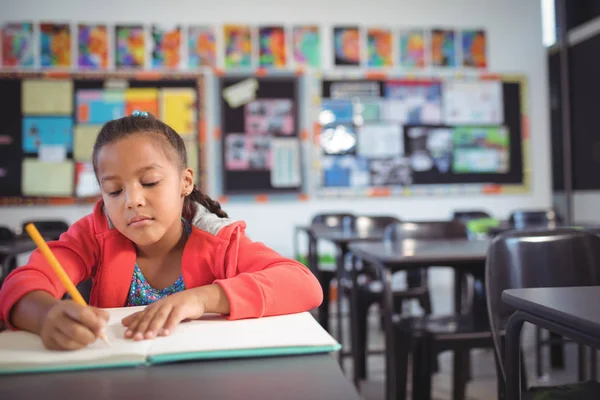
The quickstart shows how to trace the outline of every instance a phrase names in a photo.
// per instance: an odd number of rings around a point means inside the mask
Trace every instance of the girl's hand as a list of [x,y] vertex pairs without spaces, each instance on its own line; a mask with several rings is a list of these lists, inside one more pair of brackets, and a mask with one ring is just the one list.
[[144,310],[130,315],[122,320],[123,325],[128,328],[125,333],[125,337],[137,340],[151,339],[157,336],[168,336],[180,322],[187,319],[198,319],[205,313],[206,307],[206,296],[201,287],[199,288],[186,290],[171,295],[147,306]]
[[51,350],[75,350],[80,349],[96,341],[96,339],[103,331],[108,321],[108,312],[92,307],[79,305],[72,300],[64,300],[56,303],[49,311],[45,318],[40,332],[40,336],[45,347]]

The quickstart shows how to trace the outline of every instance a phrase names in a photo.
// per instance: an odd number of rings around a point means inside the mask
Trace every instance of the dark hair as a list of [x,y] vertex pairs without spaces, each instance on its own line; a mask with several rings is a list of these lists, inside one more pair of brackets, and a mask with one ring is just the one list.
[[[155,118],[151,114],[143,115],[128,116],[110,121],[103,126],[98,135],[94,145],[92,158],[94,171],[97,177],[97,161],[98,153],[104,145],[120,140],[124,139],[132,135],[139,134],[152,135],[158,139],[168,143],[172,151],[167,155],[171,156],[175,155],[180,168],[183,169],[187,167],[187,154],[184,142],[179,134],[169,126],[163,122]],[[186,196],[183,207],[182,214],[185,219],[191,221],[195,213],[193,202],[199,203],[212,213],[222,218],[227,218],[228,216],[217,201],[215,201],[205,194],[195,185],[190,195]]]

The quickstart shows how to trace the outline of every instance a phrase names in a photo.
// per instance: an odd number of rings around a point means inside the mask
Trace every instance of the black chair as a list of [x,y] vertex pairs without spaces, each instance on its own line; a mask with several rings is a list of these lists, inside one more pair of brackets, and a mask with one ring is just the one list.
[[[556,228],[563,222],[560,216],[552,209],[523,209],[513,211],[509,217],[509,224],[515,228],[521,230]],[[556,367],[560,367],[564,366],[564,339],[553,333],[549,333],[549,339],[544,339],[542,329],[536,326],[535,328],[535,348],[536,374],[538,378],[543,377],[542,352],[543,346],[552,345],[551,356],[551,364]]]
[[[13,256],[6,255],[4,256],[0,256],[0,286],[10,271],[16,267],[16,262]],[[9,243],[15,239],[15,235],[13,231],[9,228],[4,226],[0,226],[0,243]]]
[[[308,264],[312,272],[318,279],[323,289],[324,296],[322,305],[319,309],[318,321],[325,329],[329,331],[329,316],[330,290],[331,282],[337,274],[333,271],[320,270],[319,264],[319,259],[318,248],[309,245]],[[351,229],[354,225],[355,216],[349,212],[336,212],[328,213],[327,212],[317,214],[312,218],[310,227],[323,226],[333,228],[345,226]],[[309,243],[315,241],[310,229],[296,228],[294,238],[294,251],[296,259],[299,259],[298,240],[298,234],[302,231],[306,233],[309,237]],[[315,260],[317,265],[312,265],[310,260]]]
[[562,218],[552,209],[524,210],[516,210],[511,213],[509,217],[509,224],[515,228],[520,229],[540,227],[548,227],[562,223]]
[[[504,365],[503,328],[514,310],[502,302],[501,298],[503,290],[522,288],[583,286],[598,285],[600,272],[600,237],[587,232],[563,228],[549,230],[525,231],[512,231],[500,235],[493,240],[489,248],[486,266],[486,298],[490,325],[493,337],[500,393],[498,398],[503,399],[506,380]],[[550,394],[558,388],[544,387],[528,389],[525,382],[522,386],[527,399],[551,399]],[[594,399],[600,398],[600,385],[572,385],[573,399],[584,400],[576,391],[583,389],[592,389],[595,394]],[[582,349],[580,345],[580,380],[582,377]],[[558,396],[555,398],[566,399],[567,397]]]
[[44,236],[46,240],[58,240],[61,234],[67,231],[70,225],[64,220],[30,220],[23,222],[21,228],[23,233],[26,235],[25,226],[32,222],[43,237]]
[[[395,333],[396,383],[399,400],[406,398],[406,389],[409,355],[412,350],[413,391],[412,395],[414,399],[425,400],[431,399],[431,379],[434,372],[437,355],[446,351],[454,351],[453,390],[453,400],[464,399],[466,384],[469,378],[470,365],[469,358],[469,350],[477,348],[489,348],[492,344],[491,335],[485,313],[462,312],[468,308],[464,307],[453,314],[445,316],[403,317],[397,315],[394,322]],[[451,239],[466,239],[468,235],[465,225],[458,221],[439,221],[437,222],[403,223],[390,227],[389,240],[408,239],[422,240]]]
[[476,219],[491,218],[490,214],[484,211],[480,210],[457,210],[453,212],[452,219],[465,223],[471,220]]
[[15,233],[9,228],[4,226],[0,226],[0,242],[9,242],[15,239]]

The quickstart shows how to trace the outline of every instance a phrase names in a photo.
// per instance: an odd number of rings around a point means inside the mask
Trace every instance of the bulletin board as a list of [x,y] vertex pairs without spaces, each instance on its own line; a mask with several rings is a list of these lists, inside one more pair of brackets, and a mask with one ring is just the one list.
[[0,130],[0,205],[38,204],[71,204],[95,202],[101,196],[91,161],[93,144],[103,124],[110,120],[131,114],[135,109],[147,111],[168,124],[183,137],[188,153],[188,165],[195,171],[197,183],[204,183],[206,170],[203,160],[203,145],[205,136],[203,108],[203,76],[198,74],[114,73],[25,73],[0,73],[0,116],[5,122]]
[[527,111],[526,84],[524,77],[499,75],[389,76],[379,75],[352,78],[324,77],[319,84],[320,94],[314,136],[314,153],[316,157],[316,191],[318,196],[381,196],[421,194],[504,193],[527,192],[529,188],[528,148],[529,134]]
[[275,72],[269,73],[260,70],[251,73],[229,74],[219,74],[216,78],[216,101],[217,151],[216,192],[220,200],[237,199],[247,200],[253,198],[264,200],[271,198],[290,198],[296,200],[304,195],[305,189],[303,150],[303,143],[307,138],[303,114],[302,74],[297,73]]

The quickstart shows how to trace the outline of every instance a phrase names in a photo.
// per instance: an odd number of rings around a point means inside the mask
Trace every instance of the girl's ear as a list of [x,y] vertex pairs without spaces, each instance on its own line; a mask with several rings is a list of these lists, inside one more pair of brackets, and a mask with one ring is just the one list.
[[183,196],[187,196],[192,193],[194,186],[194,173],[192,169],[191,168],[187,168],[183,171],[182,188],[182,192]]

